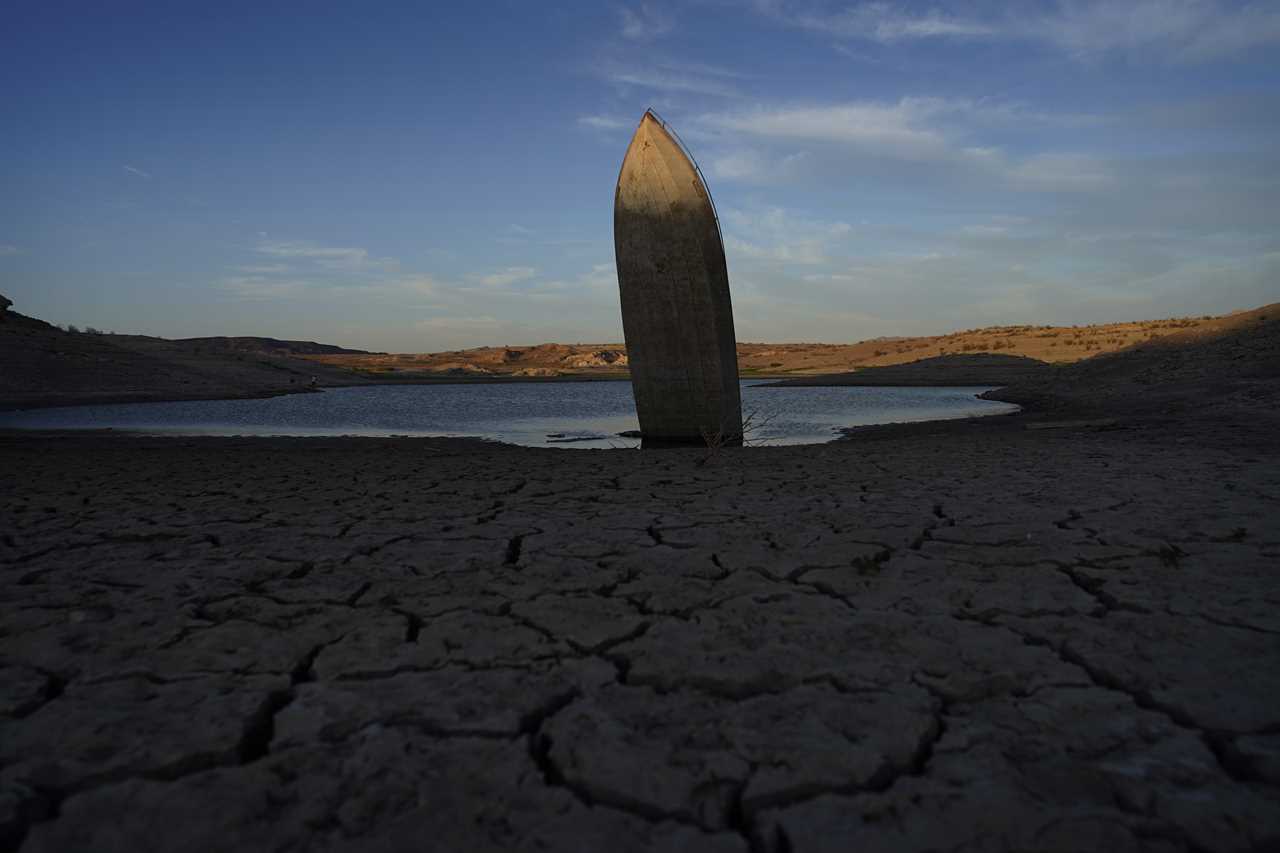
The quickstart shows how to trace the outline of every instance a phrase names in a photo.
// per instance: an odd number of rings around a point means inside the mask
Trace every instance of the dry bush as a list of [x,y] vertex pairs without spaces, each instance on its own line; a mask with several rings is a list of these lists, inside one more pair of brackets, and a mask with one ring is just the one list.
[[699,467],[717,460],[720,452],[726,446],[736,445],[738,438],[743,446],[763,446],[768,441],[757,436],[774,421],[779,413],[775,411],[764,414],[760,409],[753,409],[742,418],[742,436],[727,435],[722,428],[714,431],[704,428],[701,433],[707,452],[696,462]]

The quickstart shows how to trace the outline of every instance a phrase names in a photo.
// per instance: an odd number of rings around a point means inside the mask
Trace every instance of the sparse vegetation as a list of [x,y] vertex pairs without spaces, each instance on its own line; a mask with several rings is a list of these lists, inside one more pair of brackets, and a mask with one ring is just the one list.
[[760,436],[762,432],[775,420],[779,413],[775,411],[765,413],[758,409],[752,409],[743,416],[741,436],[726,434],[722,428],[714,432],[704,428],[702,432],[702,438],[706,446],[706,453],[695,463],[700,467],[716,460],[722,448],[736,443],[739,438],[741,444],[747,446],[761,446],[768,442]]

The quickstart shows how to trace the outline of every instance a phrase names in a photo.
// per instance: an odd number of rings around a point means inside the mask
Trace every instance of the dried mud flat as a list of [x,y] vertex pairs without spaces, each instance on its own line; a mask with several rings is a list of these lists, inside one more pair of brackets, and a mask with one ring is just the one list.
[[539,451],[461,441],[340,439],[169,439],[117,436],[0,435],[0,827],[1,847],[33,851],[94,850],[1098,850],[1274,850],[1280,842],[1280,456],[1275,439],[1151,424],[1023,430],[1018,417],[924,429],[868,431],[860,440],[815,447],[704,451]]

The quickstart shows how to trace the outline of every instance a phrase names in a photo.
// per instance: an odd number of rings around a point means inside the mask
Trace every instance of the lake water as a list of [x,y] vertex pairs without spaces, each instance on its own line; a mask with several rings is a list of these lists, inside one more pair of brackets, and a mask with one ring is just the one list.
[[[159,433],[246,435],[474,436],[527,446],[578,448],[636,446],[638,440],[619,437],[617,433],[639,429],[629,381],[591,381],[484,384],[379,386],[342,388],[262,399],[96,405],[0,413],[0,427],[48,429],[117,429]],[[810,387],[770,388],[743,381],[743,409],[760,426],[747,434],[749,444],[797,444],[825,442],[837,437],[840,427],[1001,414],[1017,410],[1014,405],[977,399],[982,387],[916,388]]]

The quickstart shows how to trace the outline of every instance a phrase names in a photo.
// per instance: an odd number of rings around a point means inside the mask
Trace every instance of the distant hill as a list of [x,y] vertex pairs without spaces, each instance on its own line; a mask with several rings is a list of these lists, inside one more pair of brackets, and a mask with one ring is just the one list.
[[626,347],[622,344],[568,344],[546,343],[530,346],[508,347],[482,347],[463,350],[421,354],[318,355],[307,358],[332,366],[338,366],[385,378],[416,378],[549,377],[575,375],[608,375],[626,377],[628,373]]
[[295,354],[310,350],[358,353],[309,342],[277,341],[265,338],[217,338],[174,341],[154,337],[66,331],[43,321],[0,308],[0,409],[106,402],[230,398],[274,395],[309,389],[313,375],[320,384],[343,385],[364,381],[341,369],[303,360]]
[[1026,381],[1015,382],[989,396],[1006,401],[1031,405],[1044,412],[1057,409],[1114,414],[1223,416],[1224,409],[1257,422],[1280,423],[1280,302],[1251,311],[1234,313],[1208,328],[1189,329],[1118,352],[1063,366]]
[[351,349],[308,341],[281,340],[267,337],[238,336],[234,337],[219,336],[176,339],[170,342],[176,345],[182,345],[239,352],[260,352],[290,355],[371,355],[380,354],[363,350]]
[[[247,336],[208,337],[174,340],[145,336],[70,332],[13,311],[0,304],[0,409],[99,402],[252,397],[310,390],[311,385],[340,386],[379,382],[488,381],[570,378],[626,378],[628,361],[625,345],[614,343],[486,347],[426,354],[385,354],[311,342]],[[1218,317],[1181,318],[1077,327],[1019,325],[982,328],[929,337],[883,338],[851,344],[737,344],[741,376],[795,379],[801,384],[932,385],[942,384],[1007,386],[1025,399],[1069,400],[1081,407],[1102,389],[1124,389],[1154,400],[1169,377],[1207,387],[1260,365],[1279,374],[1273,342],[1280,304]],[[1188,342],[1204,346],[1205,359],[1186,355]]]
[[[1031,359],[1039,363],[1066,364],[1175,335],[1221,331],[1231,327],[1237,315],[1174,318],[1087,326],[1022,325],[989,327],[921,337],[883,337],[851,344],[796,343],[738,343],[737,350],[740,373],[743,377],[796,377],[846,373],[947,357],[946,361],[930,363],[925,366],[972,367],[977,363],[958,360],[984,354]],[[626,377],[627,353],[624,343],[561,344],[547,343],[527,346],[493,346],[431,353],[383,354],[318,354],[305,357],[331,366],[348,368],[379,378],[416,379],[583,376]],[[1005,362],[1004,374],[1027,362]],[[912,369],[916,385],[924,381],[920,367]],[[888,380],[867,376],[868,384],[885,384]],[[987,359],[984,365],[990,369],[997,363]]]

